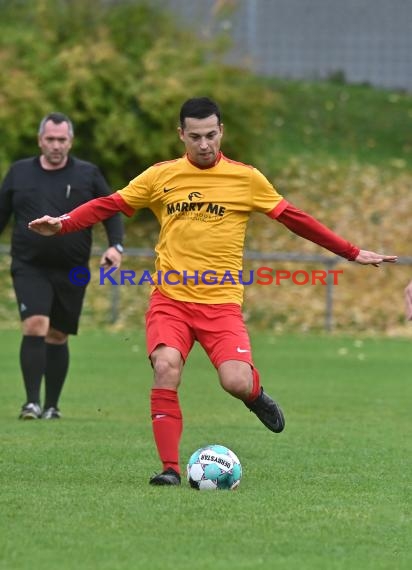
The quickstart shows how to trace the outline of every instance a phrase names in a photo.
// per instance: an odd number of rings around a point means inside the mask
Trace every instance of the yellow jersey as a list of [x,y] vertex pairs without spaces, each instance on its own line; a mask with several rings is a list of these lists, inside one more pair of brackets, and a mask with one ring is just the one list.
[[200,168],[190,162],[187,156],[153,165],[136,177],[118,193],[130,208],[137,210],[143,208],[151,209],[160,223],[160,231],[156,248],[155,271],[152,276],[154,287],[168,297],[181,301],[211,304],[233,303],[242,304],[244,287],[242,281],[248,282],[246,276],[242,280],[243,251],[247,222],[252,211],[271,213],[276,207],[276,213],[283,211],[282,202],[287,203],[263,174],[254,167],[228,159],[220,152],[217,162],[209,168]]

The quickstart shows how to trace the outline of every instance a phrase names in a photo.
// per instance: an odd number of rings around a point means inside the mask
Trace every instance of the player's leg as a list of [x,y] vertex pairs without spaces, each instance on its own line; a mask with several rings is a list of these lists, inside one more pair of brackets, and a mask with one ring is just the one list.
[[69,370],[70,358],[68,339],[69,334],[77,334],[86,289],[86,285],[75,285],[68,279],[68,271],[54,269],[49,271],[49,277],[53,287],[53,301],[50,312],[50,326],[46,338],[45,398],[42,419],[58,419],[62,416],[58,405]]
[[49,326],[49,315],[52,299],[52,289],[46,275],[39,269],[28,264],[13,260],[11,270],[12,278],[20,316],[22,323],[22,336],[19,355],[20,365],[26,396],[26,401],[21,410],[19,418],[24,419],[36,419],[41,417],[40,397],[41,385],[46,365],[46,350],[45,339]]
[[178,395],[178,389],[181,379],[181,374],[183,366],[183,360],[181,354],[177,349],[163,345],[159,345],[150,355],[154,373],[154,381],[151,393],[151,399],[150,403],[153,434],[159,457],[162,463],[163,473],[151,479],[151,484],[168,484],[168,480],[172,485],[174,480],[180,483],[180,477],[176,477],[174,473],[180,475],[179,458],[179,447],[183,426],[183,420]]
[[276,433],[283,431],[285,424],[284,415],[278,403],[276,402],[265,392],[260,384],[259,374],[256,368],[252,368],[248,363],[232,360],[228,360],[221,363],[217,368],[220,381],[223,388],[232,395],[242,400],[248,409],[253,412],[268,429]]
[[147,347],[154,373],[153,386],[151,392],[151,413],[153,434],[159,457],[162,463],[163,471],[149,480],[152,485],[178,485],[180,481],[179,448],[183,425],[182,414],[178,397],[178,393],[184,362],[194,342],[194,338],[188,323],[188,316],[185,312],[185,304],[168,299],[157,292],[152,295],[146,318]]
[[250,340],[239,306],[231,304],[207,306],[203,310],[203,321],[196,322],[195,333],[218,372],[220,382],[223,388],[234,397],[241,399],[244,403],[260,420],[270,431],[281,432],[284,428],[285,423],[284,417],[279,405],[269,396],[265,393],[260,383],[259,374],[253,363]]
[[[260,392],[261,389],[258,375],[254,374],[254,370],[252,364],[246,361],[232,360],[224,360],[218,365],[217,370],[220,383],[224,390],[233,396],[243,401],[254,400]],[[254,386],[254,381],[255,377],[257,381]]]

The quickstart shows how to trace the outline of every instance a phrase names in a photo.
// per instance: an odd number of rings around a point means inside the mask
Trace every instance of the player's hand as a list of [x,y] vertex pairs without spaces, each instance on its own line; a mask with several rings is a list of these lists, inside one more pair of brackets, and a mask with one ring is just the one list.
[[61,230],[62,224],[59,218],[46,215],[42,217],[29,222],[28,227],[31,230],[41,235],[46,236],[51,236],[56,234]]
[[388,262],[392,263],[397,262],[398,256],[390,255],[384,255],[380,254],[370,251],[364,250],[360,250],[358,255],[354,261],[360,264],[364,265],[368,265],[370,264],[379,267],[382,262]]
[[106,269],[108,269],[111,267],[119,268],[121,264],[122,256],[120,252],[114,247],[109,247],[103,254],[100,260],[100,266]]

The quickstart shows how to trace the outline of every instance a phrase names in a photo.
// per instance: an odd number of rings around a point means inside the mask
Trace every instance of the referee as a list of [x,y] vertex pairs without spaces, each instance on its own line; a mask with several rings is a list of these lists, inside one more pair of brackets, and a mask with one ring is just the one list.
[[[20,419],[59,419],[61,415],[59,408],[59,400],[69,367],[68,335],[77,333],[87,282],[77,286],[68,279],[70,270],[77,267],[84,268],[86,277],[91,252],[92,236],[90,228],[51,240],[29,231],[27,225],[29,221],[47,212],[59,216],[92,199],[110,195],[111,191],[98,166],[69,155],[74,135],[72,121],[62,113],[54,112],[41,119],[38,134],[39,155],[18,161],[12,164],[3,181],[0,190],[0,234],[12,217],[13,225],[11,244],[11,273],[22,326],[22,337],[20,349],[20,363],[26,394],[26,400],[19,415]],[[102,254],[101,265],[117,267],[121,264],[123,225],[118,214],[104,222],[109,248]],[[43,377],[45,381],[44,405],[41,407],[41,385]]]

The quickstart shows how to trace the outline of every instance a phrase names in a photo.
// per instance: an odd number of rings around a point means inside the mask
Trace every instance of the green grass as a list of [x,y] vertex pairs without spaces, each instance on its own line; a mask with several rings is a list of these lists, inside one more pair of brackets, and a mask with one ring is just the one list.
[[[265,80],[278,95],[278,104],[268,119],[268,124],[263,137],[265,141],[261,149],[265,170],[270,169],[274,176],[292,156],[306,162],[318,164],[332,160],[345,165],[353,161],[375,165],[384,169],[394,170],[410,167],[412,163],[412,99],[411,94],[375,88],[365,85],[353,85],[328,81],[294,81],[275,79]],[[271,141],[268,145],[267,136]]]
[[182,464],[196,448],[215,441],[231,447],[241,459],[245,475],[237,492],[195,492],[184,482],[180,488],[153,488],[148,485],[149,476],[160,469],[151,434],[148,401],[152,375],[145,356],[142,334],[93,331],[72,340],[72,368],[62,402],[64,418],[61,422],[20,422],[15,419],[22,400],[22,388],[17,365],[18,332],[1,332],[2,392],[0,412],[1,447],[0,460],[0,568],[5,570],[46,569],[106,570],[159,569],[228,569],[287,568],[291,570],[406,569],[412,566],[410,473],[412,445],[410,415],[410,344],[408,340],[253,335],[254,353],[267,390],[277,397],[286,411],[287,427],[281,436],[270,433],[237,401],[226,395],[218,386],[215,373],[202,351],[195,348],[187,364],[180,396],[186,424],[181,447]]

